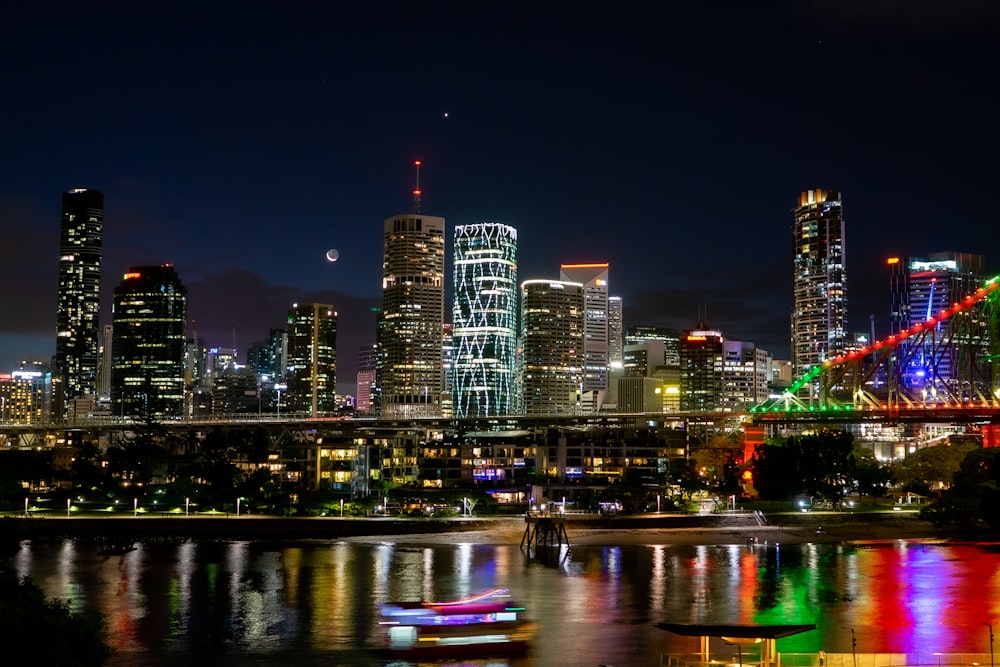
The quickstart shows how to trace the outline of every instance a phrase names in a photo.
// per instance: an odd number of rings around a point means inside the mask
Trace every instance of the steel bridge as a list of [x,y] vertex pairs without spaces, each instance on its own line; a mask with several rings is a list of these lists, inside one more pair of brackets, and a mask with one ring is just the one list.
[[1000,312],[1000,275],[988,281],[974,293],[927,319],[865,347],[827,360],[811,369],[779,396],[751,409],[751,421],[760,424],[788,424],[806,422],[861,423],[941,422],[975,424],[1000,424],[1000,338],[998,331]]

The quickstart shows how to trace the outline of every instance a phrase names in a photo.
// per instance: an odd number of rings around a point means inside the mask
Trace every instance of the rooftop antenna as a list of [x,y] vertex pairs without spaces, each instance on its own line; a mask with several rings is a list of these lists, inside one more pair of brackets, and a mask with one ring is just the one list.
[[420,213],[421,197],[422,192],[420,188],[420,183],[419,179],[421,162],[420,160],[415,161],[416,177],[416,185],[413,191],[413,202],[412,213]]

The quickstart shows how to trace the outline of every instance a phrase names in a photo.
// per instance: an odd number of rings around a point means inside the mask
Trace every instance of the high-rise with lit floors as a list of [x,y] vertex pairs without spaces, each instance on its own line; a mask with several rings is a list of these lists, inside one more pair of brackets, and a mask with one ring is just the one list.
[[367,345],[359,348],[358,359],[358,365],[356,375],[356,412],[363,415],[371,414],[374,410],[376,403],[373,399],[377,389],[376,380],[376,375],[378,352],[376,345]]
[[609,368],[613,370],[622,368],[623,364],[624,344],[623,311],[623,304],[621,296],[610,296],[608,300],[609,309],[608,314],[609,346]]
[[584,412],[598,412],[603,404],[608,388],[609,366],[609,263],[587,263],[585,264],[562,264],[560,272],[562,281],[581,283],[584,287],[585,311],[584,368],[583,389],[584,395],[583,402]]
[[71,401],[80,397],[96,395],[100,340],[99,325],[101,264],[102,260],[103,193],[90,189],[73,189],[62,194],[62,202],[58,295],[56,352],[55,359],[53,416],[58,419],[66,417]]
[[453,362],[453,415],[459,418],[514,414],[519,404],[515,379],[517,344],[517,234],[515,228],[499,223],[481,223],[456,226],[454,243]]
[[521,284],[521,347],[519,375],[523,402],[523,413],[529,416],[570,415],[579,414],[583,371],[584,312],[583,284],[549,280],[528,280]]
[[184,368],[186,335],[187,291],[171,265],[147,266],[130,268],[114,292],[113,306],[111,399],[113,415],[146,419],[182,415],[184,407]]
[[288,313],[287,325],[288,345],[288,358],[285,376],[288,392],[288,409],[311,417],[336,412],[336,372],[337,314],[332,305],[311,303],[307,304],[294,304]]
[[441,394],[443,390],[443,340],[445,285],[445,219],[420,213],[420,194],[419,181],[414,193],[413,212],[388,218],[384,223],[383,298],[377,334],[378,364],[377,377],[379,414],[385,418],[429,416],[439,416],[441,411]]
[[845,265],[845,229],[840,192],[817,189],[801,192],[799,204],[793,211],[792,239],[793,243],[793,303],[791,317],[791,348],[795,378],[800,377],[812,367],[844,352],[846,341],[847,292]]

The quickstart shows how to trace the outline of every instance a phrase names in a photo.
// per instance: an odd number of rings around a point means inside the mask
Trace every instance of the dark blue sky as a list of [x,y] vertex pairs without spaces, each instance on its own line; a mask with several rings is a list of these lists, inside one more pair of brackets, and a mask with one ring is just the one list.
[[[190,317],[209,345],[246,347],[282,325],[290,303],[316,300],[334,304],[340,314],[339,388],[353,392],[356,349],[375,340],[372,307],[380,304],[382,220],[410,209],[414,159],[422,159],[423,211],[458,224],[497,220],[519,229],[519,279],[557,277],[561,262],[609,261],[611,292],[623,297],[626,323],[692,327],[701,312],[730,338],[753,341],[781,357],[787,356],[791,283],[790,213],[801,190],[823,186],[844,192],[851,330],[867,331],[874,312],[879,336],[887,327],[884,258],[949,250],[983,253],[993,271],[1000,265],[998,86],[1000,79],[1000,10],[994,2],[800,2],[363,3],[363,8],[328,2],[94,3],[20,3],[0,21],[0,232],[0,372],[26,357],[49,357],[54,351],[60,193],[77,186],[105,192],[104,322],[110,322],[110,294],[128,266],[171,262],[188,288]],[[325,262],[327,248],[340,249],[340,262]]]

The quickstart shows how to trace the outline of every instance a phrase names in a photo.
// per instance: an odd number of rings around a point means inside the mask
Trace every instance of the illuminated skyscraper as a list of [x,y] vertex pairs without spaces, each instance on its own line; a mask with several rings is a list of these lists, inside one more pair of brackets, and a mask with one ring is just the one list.
[[359,349],[356,379],[356,411],[360,414],[369,414],[373,412],[374,406],[373,395],[376,388],[377,345],[366,345]]
[[285,378],[288,388],[288,406],[290,410],[312,416],[336,412],[336,370],[337,314],[332,305],[312,304],[294,304],[288,313],[287,327],[288,343],[288,358]]
[[61,419],[66,416],[70,401],[83,396],[95,395],[97,390],[98,359],[100,343],[99,326],[101,264],[102,260],[103,194],[97,190],[85,189],[73,189],[62,194],[62,201],[56,345],[54,383],[55,401],[54,416]]
[[609,342],[609,369],[621,369],[623,362],[624,341],[623,318],[623,304],[621,296],[610,296],[608,300],[609,307],[608,314]]
[[378,358],[377,389],[378,410],[382,417],[439,416],[441,411],[441,393],[443,389],[443,342],[444,310],[445,218],[420,214],[420,181],[414,192],[413,212],[392,217],[384,221],[383,298],[377,335]]
[[680,340],[680,410],[685,411],[707,413],[721,410],[724,384],[724,339],[720,331],[708,328],[700,322],[696,329],[685,331]]
[[184,368],[187,292],[171,265],[131,267],[114,293],[112,341],[112,411],[115,416],[128,416],[146,419],[182,415],[184,406]]
[[844,352],[846,341],[847,294],[845,266],[845,230],[840,192],[817,189],[801,193],[799,206],[793,210],[793,306],[791,316],[791,346],[795,378],[800,377],[812,367]]
[[518,289],[516,279],[517,232],[513,227],[496,222],[456,226],[454,246],[454,302],[453,306],[454,384],[454,416],[459,418],[514,414],[518,405],[515,381],[517,337],[517,305]]
[[609,357],[609,287],[608,283],[609,263],[591,263],[587,264],[561,264],[561,281],[581,283],[584,287],[585,310],[584,373],[583,385],[585,410],[589,412],[599,412],[608,389]]
[[583,284],[548,280],[528,280],[521,284],[521,331],[520,380],[523,393],[523,413],[529,416],[570,415],[579,414],[583,371],[584,309]]

